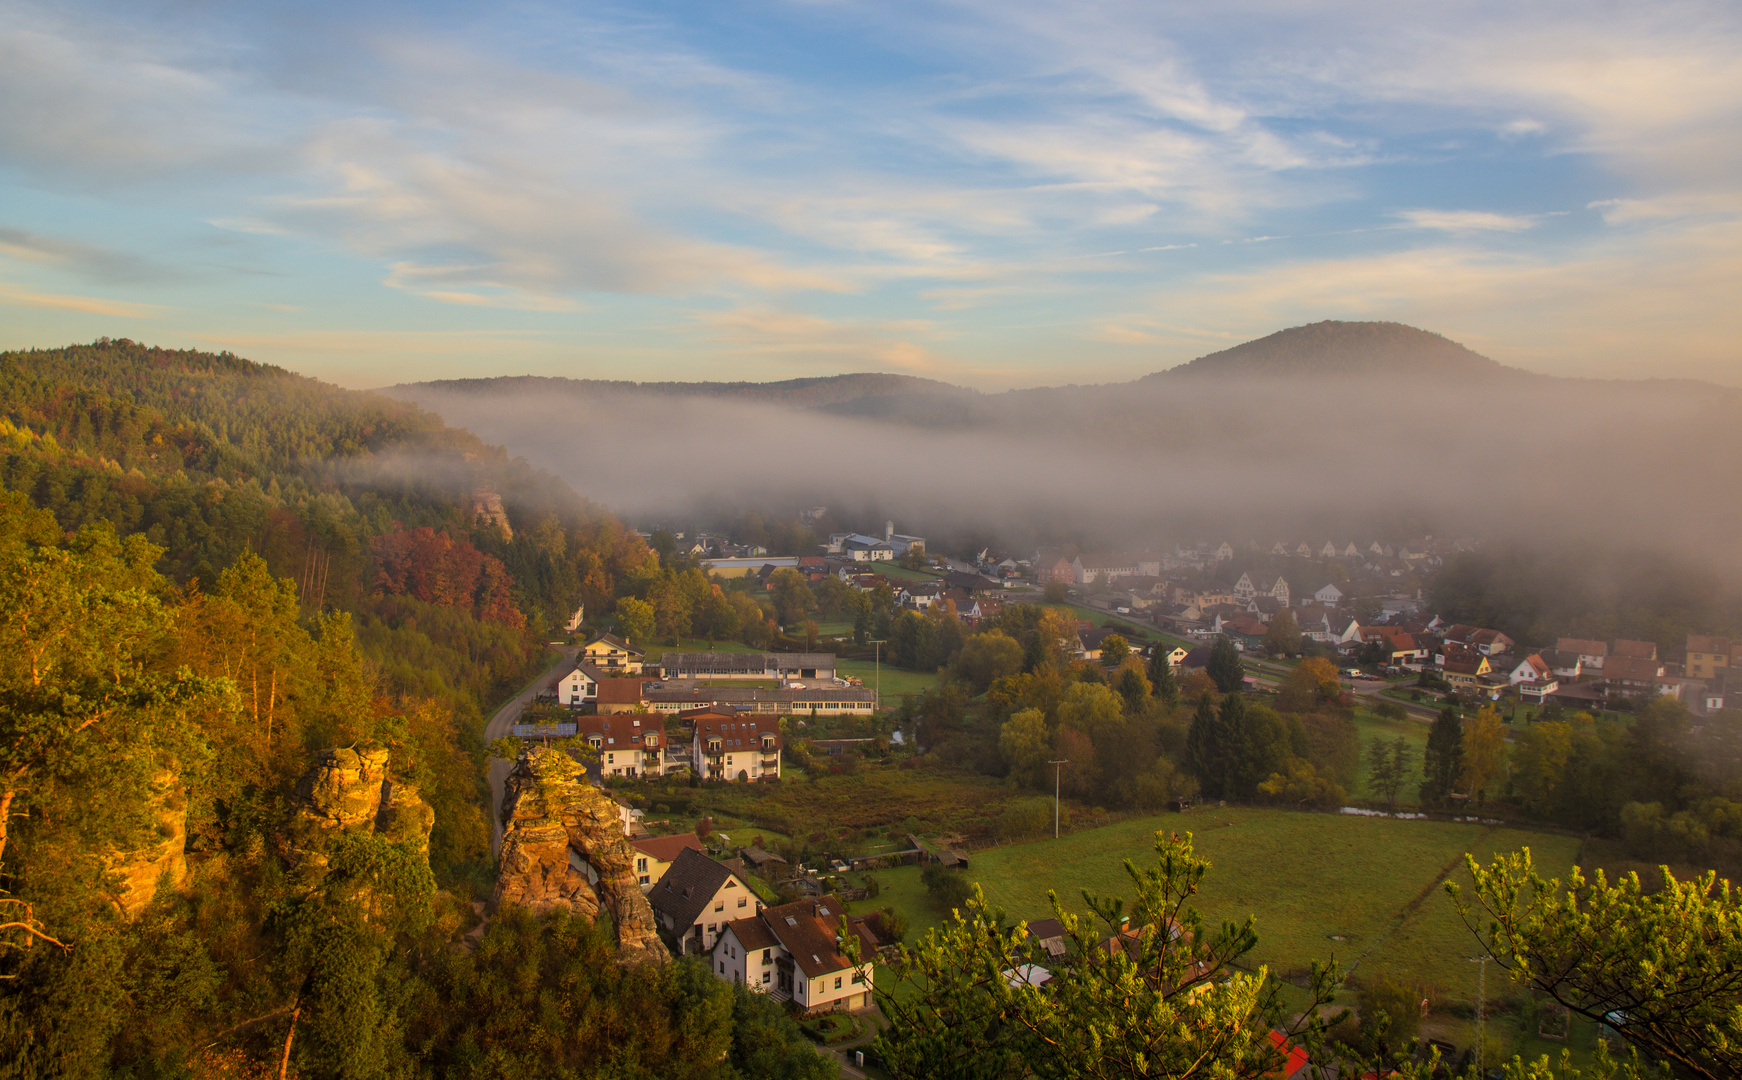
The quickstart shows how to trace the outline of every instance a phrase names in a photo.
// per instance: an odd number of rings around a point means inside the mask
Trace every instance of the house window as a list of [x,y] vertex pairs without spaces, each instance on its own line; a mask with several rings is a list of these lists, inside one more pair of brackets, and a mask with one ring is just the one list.
[[771,949],[765,949],[763,952],[762,964],[766,966],[773,963]]
[[636,869],[638,873],[647,871],[647,857],[641,857],[636,860]]
[[651,884],[649,875],[643,874],[639,876],[638,884],[643,885]]
[[747,906],[747,897],[744,896],[740,896],[737,901],[737,907],[741,909]]
[[865,976],[862,972],[854,974],[852,981],[854,985],[861,985],[865,983]]
[[771,982],[771,972],[763,972],[762,981],[765,986]]
[[717,900],[714,906],[715,912],[720,912],[724,910],[724,900]]
[[842,977],[838,976],[834,980],[834,988],[839,990],[842,986]]

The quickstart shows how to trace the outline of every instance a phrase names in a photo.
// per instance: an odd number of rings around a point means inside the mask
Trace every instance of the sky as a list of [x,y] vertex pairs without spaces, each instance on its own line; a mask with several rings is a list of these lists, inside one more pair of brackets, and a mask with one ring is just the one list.
[[1127,380],[1285,327],[1325,319],[1393,319],[1444,334],[1502,362],[1551,374],[1612,378],[1689,377],[1742,386],[1742,5],[1720,2],[1160,2],[1153,0],[612,4],[23,3],[0,2],[0,347],[54,346],[106,336],[236,353],[358,388],[434,378],[520,374],[639,379],[772,379],[863,371],[903,372],[986,389]]

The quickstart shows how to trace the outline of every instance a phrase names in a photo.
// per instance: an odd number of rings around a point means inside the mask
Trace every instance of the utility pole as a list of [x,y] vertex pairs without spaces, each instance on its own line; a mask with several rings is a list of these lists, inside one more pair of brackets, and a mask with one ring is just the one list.
[[1060,778],[1062,774],[1062,765],[1070,762],[1067,758],[1062,760],[1047,762],[1055,765],[1055,839],[1059,837],[1059,828],[1060,814],[1059,810],[1060,784]]
[[887,639],[872,639],[871,643],[874,645],[874,711],[880,712],[881,708],[880,693],[880,645]]
[[1485,979],[1486,965],[1493,958],[1486,955],[1468,959],[1479,964],[1479,996],[1477,1013],[1476,1052],[1477,1076],[1484,1077],[1485,1009]]

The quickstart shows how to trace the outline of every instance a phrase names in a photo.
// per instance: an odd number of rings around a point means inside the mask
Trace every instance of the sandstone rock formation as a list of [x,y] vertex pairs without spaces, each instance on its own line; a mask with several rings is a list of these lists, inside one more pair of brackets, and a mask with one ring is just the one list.
[[669,963],[670,954],[658,937],[651,907],[640,890],[633,869],[634,852],[625,839],[615,803],[587,781],[581,766],[560,749],[532,748],[522,752],[506,782],[502,811],[503,831],[499,874],[492,905],[517,904],[540,912],[560,907],[596,919],[602,910],[611,917],[618,940],[619,958],[624,963]]
[[297,786],[297,810],[285,836],[286,858],[306,876],[317,877],[326,871],[329,847],[338,836],[348,832],[367,831],[397,843],[409,842],[426,853],[435,812],[422,800],[414,785],[393,780],[388,774],[389,752],[383,749],[359,750],[344,748],[322,752]]
[[158,841],[134,851],[115,854],[109,858],[107,868],[115,878],[115,902],[127,915],[137,914],[151,902],[161,881],[173,888],[179,887],[188,875],[188,862],[185,854],[187,803],[179,774],[171,770],[162,770],[153,778],[149,794],[156,812]]

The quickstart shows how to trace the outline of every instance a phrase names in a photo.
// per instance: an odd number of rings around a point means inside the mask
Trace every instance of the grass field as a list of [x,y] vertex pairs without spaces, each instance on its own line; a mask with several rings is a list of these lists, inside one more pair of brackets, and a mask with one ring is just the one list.
[[[920,694],[940,684],[941,680],[936,673],[929,674],[896,668],[885,660],[881,666],[881,691],[885,707],[891,708],[899,704],[899,696]],[[837,664],[837,674],[844,678],[857,677],[862,679],[865,689],[877,689],[877,666],[873,661],[839,660]]]
[[[1475,1000],[1477,967],[1465,960],[1476,947],[1440,886],[1446,876],[1463,881],[1462,858],[1466,850],[1482,858],[1530,845],[1545,872],[1564,876],[1578,847],[1575,838],[1459,823],[1413,821],[1230,807],[1138,819],[1049,840],[976,852],[968,874],[1012,920],[1050,916],[1047,890],[1056,889],[1068,910],[1087,911],[1079,890],[1129,896],[1131,891],[1121,862],[1129,857],[1141,866],[1152,860],[1153,833],[1159,829],[1193,831],[1198,852],[1213,864],[1195,906],[1211,922],[1255,916],[1260,942],[1250,959],[1282,972],[1305,970],[1313,959],[1332,959],[1356,973],[1380,973],[1426,986],[1456,1003]],[[913,940],[942,915],[924,896],[915,866],[877,872],[882,895],[860,907],[895,906],[909,917]],[[1490,979],[1491,997],[1505,993],[1505,985]]]
[[711,643],[704,639],[689,639],[675,645],[660,643],[641,643],[636,646],[644,650],[646,664],[655,664],[668,652],[682,653],[687,652],[705,652],[709,651],[735,653],[758,652],[737,641],[720,641]]
[[821,837],[855,851],[876,847],[880,836],[903,837],[908,830],[924,833],[986,833],[1010,800],[1031,797],[994,779],[967,772],[939,769],[902,769],[881,767],[861,769],[857,774],[800,779],[798,772],[778,785],[743,784],[708,786],[694,804],[691,813],[713,812],[718,818],[727,818],[763,828],[801,840]]

